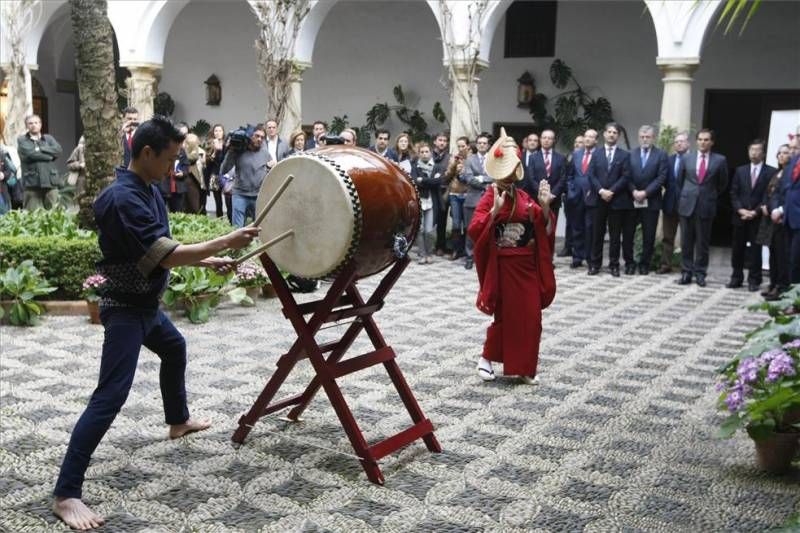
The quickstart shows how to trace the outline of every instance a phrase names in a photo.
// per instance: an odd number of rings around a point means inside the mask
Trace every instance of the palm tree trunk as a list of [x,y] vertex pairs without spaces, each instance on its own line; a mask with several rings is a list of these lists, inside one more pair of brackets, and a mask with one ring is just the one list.
[[69,0],[70,5],[76,56],[78,86],[80,98],[80,114],[84,129],[85,143],[86,180],[84,192],[78,199],[80,224],[87,228],[95,228],[93,203],[99,191],[114,179],[114,167],[122,160],[120,136],[121,119],[117,105],[112,28],[107,16],[107,0]]

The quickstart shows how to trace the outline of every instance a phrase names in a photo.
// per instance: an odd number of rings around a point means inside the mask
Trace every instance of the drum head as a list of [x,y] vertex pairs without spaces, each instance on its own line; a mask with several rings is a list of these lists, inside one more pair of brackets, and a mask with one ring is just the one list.
[[260,240],[266,242],[289,229],[294,229],[294,235],[271,247],[266,253],[283,270],[300,277],[309,278],[321,278],[332,274],[347,261],[356,248],[360,226],[360,211],[357,193],[348,175],[322,156],[308,153],[292,156],[277,163],[263,181],[256,204],[256,215],[261,211],[289,175],[295,177],[262,222]]

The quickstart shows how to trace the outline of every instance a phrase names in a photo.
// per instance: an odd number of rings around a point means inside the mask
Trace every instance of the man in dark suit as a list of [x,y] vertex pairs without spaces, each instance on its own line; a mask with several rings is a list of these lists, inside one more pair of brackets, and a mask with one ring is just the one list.
[[124,117],[122,129],[121,142],[123,149],[123,168],[127,168],[131,160],[132,146],[132,139],[137,126],[139,125],[138,118],[138,110],[133,107],[128,107],[123,110]]
[[630,161],[631,180],[629,186],[633,198],[634,206],[633,214],[634,234],[636,225],[642,225],[642,253],[638,266],[638,272],[642,275],[648,275],[654,249],[659,213],[662,206],[662,188],[666,180],[667,172],[667,156],[665,152],[654,146],[655,136],[655,129],[650,125],[642,125],[638,131],[640,146],[631,152]]
[[690,284],[693,276],[699,286],[705,287],[709,256],[710,237],[713,220],[717,210],[718,199],[728,185],[729,176],[726,157],[711,152],[714,142],[713,130],[701,129],[696,135],[697,153],[689,153],[683,157],[683,165],[678,181],[680,192],[678,211],[681,218],[682,274],[679,283],[683,285]]
[[571,268],[579,268],[584,260],[589,264],[592,248],[594,213],[598,203],[598,195],[593,183],[597,181],[594,172],[594,153],[596,149],[597,131],[593,129],[588,129],[585,134],[583,140],[583,147],[575,150],[570,163],[567,167],[567,181],[565,207],[567,217],[571,219],[572,239],[572,257]]
[[524,173],[524,179],[523,183],[526,183],[530,180],[532,180],[532,169],[533,157],[539,149],[539,135],[536,133],[530,133],[525,139],[523,146],[525,148],[521,157]]
[[743,270],[746,264],[748,270],[748,289],[752,292],[758,291],[762,281],[762,260],[761,245],[756,244],[756,237],[761,221],[761,216],[768,183],[777,170],[765,164],[765,141],[758,139],[751,142],[748,148],[750,163],[736,168],[730,190],[733,209],[732,218],[732,276],[726,287],[737,288],[743,285],[744,277]]
[[566,185],[566,157],[554,150],[555,140],[555,134],[553,130],[547,129],[540,134],[540,148],[530,159],[530,179],[524,179],[521,188],[527,192],[534,199],[538,198],[539,183],[544,179],[549,183],[551,191],[550,207],[557,220],[561,202],[561,197]]
[[629,188],[630,172],[630,158],[628,152],[617,146],[619,129],[616,123],[608,123],[603,132],[605,144],[595,151],[595,187],[600,198],[595,212],[591,260],[588,275],[595,275],[599,273],[602,263],[605,232],[608,227],[609,239],[609,269],[612,276],[619,277],[619,262],[621,239],[624,244],[623,254],[625,262],[625,274],[635,274],[635,265],[633,255],[633,242],[634,230],[631,216],[626,212],[633,209],[633,203]]
[[795,154],[784,169],[781,179],[781,192],[778,196],[778,205],[774,205],[771,214],[773,222],[778,223],[784,222],[787,230],[790,265],[790,275],[791,283],[800,283],[800,154]]
[[[477,205],[486,189],[493,181],[487,174],[485,170],[486,154],[491,144],[487,135],[481,134],[476,140],[477,153],[469,155],[465,162],[464,171],[458,178],[461,182],[466,184],[468,188],[464,202],[465,229],[469,227]],[[473,266],[473,241],[467,236],[465,249],[466,253],[465,268],[470,270]]]
[[375,131],[376,143],[368,149],[386,158],[396,162],[398,159],[398,155],[393,149],[389,147],[390,133],[387,129],[379,129]]
[[305,150],[310,150],[318,148],[322,145],[320,139],[327,134],[327,123],[320,121],[315,121],[312,126],[312,136],[306,142],[305,146]]
[[678,214],[678,207],[680,191],[678,184],[678,177],[682,168],[682,156],[689,150],[689,132],[678,132],[673,139],[673,149],[675,153],[668,158],[667,177],[664,189],[664,194],[662,208],[662,245],[661,266],[657,274],[664,274],[672,272],[672,260],[674,253],[674,245],[680,222],[680,218]]

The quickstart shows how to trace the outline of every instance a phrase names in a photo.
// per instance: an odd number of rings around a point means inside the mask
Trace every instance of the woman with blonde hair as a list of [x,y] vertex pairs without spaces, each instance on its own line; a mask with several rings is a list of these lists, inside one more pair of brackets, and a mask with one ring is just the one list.
[[417,156],[411,143],[411,136],[407,133],[401,133],[397,138],[395,142],[395,152],[397,155],[397,161],[400,167],[408,173],[411,174],[412,164],[412,160]]

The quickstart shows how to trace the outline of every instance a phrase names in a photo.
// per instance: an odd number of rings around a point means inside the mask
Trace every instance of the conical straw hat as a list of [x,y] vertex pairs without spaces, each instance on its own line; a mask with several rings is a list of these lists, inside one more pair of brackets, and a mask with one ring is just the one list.
[[502,180],[514,173],[517,181],[522,180],[524,175],[523,169],[519,155],[519,149],[514,139],[506,134],[505,129],[501,127],[500,135],[497,140],[486,155],[485,169],[487,174],[496,181]]

